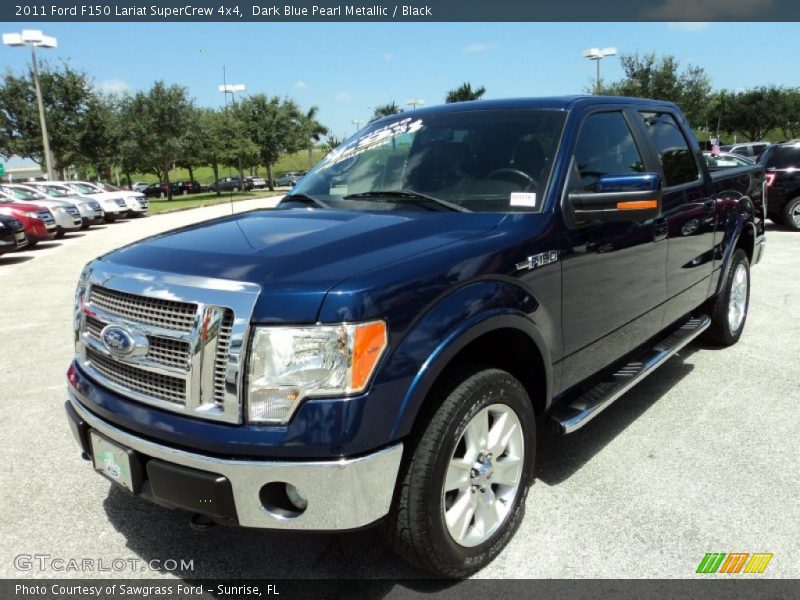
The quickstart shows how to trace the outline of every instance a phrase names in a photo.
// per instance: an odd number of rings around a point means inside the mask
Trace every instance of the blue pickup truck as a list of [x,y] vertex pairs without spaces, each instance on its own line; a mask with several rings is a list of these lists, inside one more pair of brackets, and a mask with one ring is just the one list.
[[717,345],[735,344],[743,332],[749,304],[750,270],[764,251],[764,172],[756,165],[709,172],[694,136],[676,105],[660,101],[585,96],[458,103],[389,116],[362,129],[318,164],[274,209],[248,212],[195,225],[133,243],[90,262],[81,275],[74,306],[75,359],[69,369],[67,412],[74,435],[93,468],[130,492],[170,508],[187,510],[196,529],[222,524],[289,530],[350,530],[377,524],[400,556],[440,576],[464,576],[481,568],[501,551],[519,526],[534,473],[538,425],[548,425],[564,435],[578,430],[698,335]]

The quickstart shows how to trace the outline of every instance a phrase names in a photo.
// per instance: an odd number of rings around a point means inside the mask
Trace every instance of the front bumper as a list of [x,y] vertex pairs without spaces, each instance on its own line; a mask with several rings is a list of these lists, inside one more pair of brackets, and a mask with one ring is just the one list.
[[[66,404],[73,431],[84,452],[90,455],[89,429],[134,452],[143,465],[154,458],[161,469],[166,464],[201,477],[211,474],[223,477],[229,483],[238,525],[249,527],[294,530],[347,530],[360,528],[375,522],[388,513],[394,490],[402,455],[402,444],[397,444],[365,456],[355,458],[324,461],[277,461],[226,459],[194,453],[155,443],[124,431],[96,416],[73,397]],[[290,483],[305,495],[309,504],[303,513],[293,516],[265,507],[261,494],[262,486],[277,482]],[[163,497],[153,488],[144,484],[145,494],[157,502],[205,514],[203,502],[198,498],[196,506]]]

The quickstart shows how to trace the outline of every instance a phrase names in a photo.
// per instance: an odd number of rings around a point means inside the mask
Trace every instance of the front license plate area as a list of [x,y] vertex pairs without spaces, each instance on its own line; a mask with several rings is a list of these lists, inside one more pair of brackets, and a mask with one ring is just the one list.
[[132,451],[117,445],[94,431],[90,431],[94,468],[113,482],[119,484],[135,494],[134,479],[134,471],[132,467]]

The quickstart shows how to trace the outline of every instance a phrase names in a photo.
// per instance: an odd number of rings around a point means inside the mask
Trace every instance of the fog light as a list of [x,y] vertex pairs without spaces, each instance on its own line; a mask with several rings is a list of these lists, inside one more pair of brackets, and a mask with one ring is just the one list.
[[269,388],[251,389],[250,402],[250,412],[249,416],[251,421],[281,422],[286,414],[290,412],[295,402],[299,396],[299,390],[294,387],[267,387]]
[[301,512],[305,511],[308,505],[307,497],[298,489],[294,485],[287,483],[286,488],[287,497],[296,508]]

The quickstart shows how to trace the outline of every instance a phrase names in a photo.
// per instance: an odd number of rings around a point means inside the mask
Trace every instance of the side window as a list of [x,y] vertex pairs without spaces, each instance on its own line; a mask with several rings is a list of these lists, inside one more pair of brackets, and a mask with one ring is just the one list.
[[644,172],[645,168],[643,160],[630,129],[621,112],[607,112],[590,115],[584,122],[579,134],[574,155],[576,168],[580,176],[581,188],[588,191],[594,191],[597,179],[607,175],[619,175],[635,172]]
[[664,113],[641,113],[645,123],[645,127],[659,154],[664,173],[665,186],[670,187],[696,181],[700,175],[695,158],[681,130],[672,115]]

